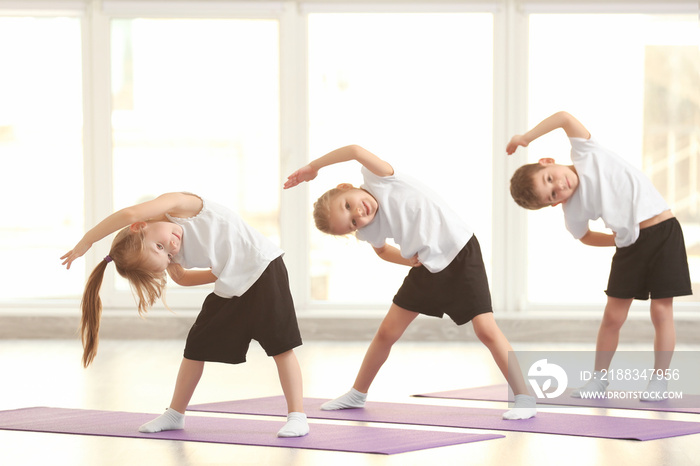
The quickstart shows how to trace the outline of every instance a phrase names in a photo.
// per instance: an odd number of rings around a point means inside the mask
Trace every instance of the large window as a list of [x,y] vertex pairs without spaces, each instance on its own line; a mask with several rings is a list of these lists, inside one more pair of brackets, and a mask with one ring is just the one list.
[[[440,194],[474,228],[482,246],[485,260],[490,268],[492,114],[493,20],[489,13],[340,14],[312,14],[309,18],[309,65],[310,157],[314,158],[340,146],[353,143],[361,145],[391,163],[395,169],[417,177]],[[341,303],[388,304],[407,272],[407,268],[381,261],[367,243],[351,238],[330,237],[313,229],[311,236],[311,300]],[[340,182],[362,183],[359,164],[352,163],[324,169],[310,187],[312,201]]]
[[254,227],[279,244],[279,79],[278,22],[272,20],[134,19],[112,21],[112,103],[114,188],[114,207],[127,206],[169,191],[193,192],[235,209]]
[[[700,201],[697,181],[700,174],[700,94],[698,24],[696,15],[676,16],[617,14],[532,14],[530,18],[529,121],[531,126],[558,110],[567,110],[580,120],[597,139],[646,173],[669,204],[683,226],[696,293],[700,277]],[[604,291],[614,248],[592,248],[574,240],[565,228],[560,206],[528,214],[528,300],[537,303],[598,303],[605,300]],[[558,163],[570,164],[570,145],[564,132],[557,132],[545,136],[529,146],[529,160],[534,161],[541,157],[554,157]],[[603,229],[604,225],[600,222],[592,225],[593,229]],[[698,300],[697,296],[680,300]]]
[[[182,191],[192,192],[235,209],[249,223],[279,245],[279,77],[278,22],[273,20],[125,19],[112,21],[111,56],[114,189],[114,204],[116,208],[144,201],[165,192]],[[116,278],[116,288],[124,290],[129,286],[122,278]]]
[[75,296],[82,290],[84,275],[78,271],[72,274],[47,272],[58,268],[58,258],[82,236],[83,222],[83,185],[81,27],[79,19],[64,17],[0,17],[0,146],[0,194],[3,212],[0,216],[0,281],[2,288],[1,298],[11,300],[22,298],[47,298]]
[[[49,0],[38,2],[0,2],[0,189],[4,210],[0,221],[1,307],[11,309],[18,306],[77,308],[86,276],[109,246],[105,240],[66,272],[58,260],[91,226],[116,209],[171,191],[190,191],[228,205],[284,250],[297,310],[385,309],[408,269],[380,260],[367,243],[324,235],[314,229],[310,214],[314,199],[340,182],[362,183],[359,164],[349,163],[325,169],[314,182],[289,192],[280,189],[288,172],[337,147],[358,143],[434,189],[471,225],[480,241],[496,308],[508,311],[576,307],[601,309],[613,249],[585,247],[568,235],[559,207],[530,213],[515,208],[507,190],[507,173],[513,165],[549,155],[566,164],[570,148],[563,131],[544,136],[513,160],[504,154],[508,137],[563,109],[579,118],[600,141],[643,170],[667,200],[683,226],[696,295],[678,299],[688,309],[700,303],[700,58],[697,15],[694,2],[633,1],[603,2],[535,0],[338,2],[330,0],[276,2],[227,0],[206,1]],[[128,285],[110,269],[101,293],[106,308],[134,308]],[[173,287],[172,309],[196,309],[205,290]]]

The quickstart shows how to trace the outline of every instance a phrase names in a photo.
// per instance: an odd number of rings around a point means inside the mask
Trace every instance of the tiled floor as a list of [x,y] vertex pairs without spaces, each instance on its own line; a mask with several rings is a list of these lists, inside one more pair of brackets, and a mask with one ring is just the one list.
[[[700,434],[646,442],[510,432],[502,439],[386,456],[378,455],[263,447],[22,432],[0,431],[0,464],[4,466],[29,465],[130,465],[297,465],[301,466],[382,465],[579,465],[618,466],[622,463],[633,465],[700,465]],[[44,406],[160,413],[168,404],[181,357],[183,342],[166,340],[103,341],[95,363],[88,371],[80,367],[80,341],[48,340],[0,340],[0,410]],[[370,393],[370,400],[499,408],[508,409],[505,403],[420,399],[410,398],[411,394],[462,388],[502,382],[501,376],[486,349],[478,343],[422,343],[400,342],[376,380]],[[192,402],[199,403],[281,394],[274,363],[253,343],[247,364],[235,366],[209,363]],[[306,396],[329,398],[344,393],[351,385],[368,343],[335,343],[310,341],[297,350],[304,375]],[[617,416],[672,419],[700,422],[700,415],[676,414],[655,414],[626,410],[585,410],[576,412]],[[520,349],[592,349],[581,346],[518,345]],[[411,426],[391,426],[401,428],[422,428]]]

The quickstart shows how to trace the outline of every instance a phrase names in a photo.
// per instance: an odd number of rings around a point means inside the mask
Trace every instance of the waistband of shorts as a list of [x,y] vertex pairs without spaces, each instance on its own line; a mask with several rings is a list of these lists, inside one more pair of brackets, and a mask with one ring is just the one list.
[[652,232],[658,229],[675,225],[679,223],[676,217],[675,216],[656,224],[646,228],[640,229],[640,235],[644,232]]

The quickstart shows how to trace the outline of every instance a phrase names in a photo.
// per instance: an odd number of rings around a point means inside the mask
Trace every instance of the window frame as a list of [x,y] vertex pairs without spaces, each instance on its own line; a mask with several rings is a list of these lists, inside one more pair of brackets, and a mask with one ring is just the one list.
[[[689,1],[621,0],[609,4],[606,0],[567,1],[557,0],[505,0],[495,1],[445,0],[435,4],[427,0],[384,0],[381,4],[367,1],[339,3],[332,0],[284,1],[236,1],[31,0],[0,1],[0,16],[69,16],[81,18],[83,63],[84,163],[85,227],[90,227],[113,211],[111,170],[112,162],[110,56],[110,19],[115,18],[197,18],[274,19],[279,21],[280,61],[280,177],[308,162],[307,18],[311,12],[491,12],[494,18],[493,105],[492,281],[491,286],[494,309],[505,314],[522,317],[557,311],[600,311],[600,306],[571,304],[534,306],[527,301],[526,252],[527,238],[512,232],[526,231],[527,213],[512,202],[508,193],[508,177],[520,163],[513,158],[506,158],[500,151],[511,135],[528,126],[528,17],[535,13],[641,13],[664,14],[697,13],[697,3]],[[281,244],[290,276],[290,286],[300,315],[344,317],[357,316],[358,304],[311,303],[308,254],[310,225],[297,219],[306,217],[309,200],[308,189],[285,191],[280,200]],[[80,299],[53,300],[26,299],[17,301],[0,301],[0,310],[35,309],[42,312],[59,309],[76,309]],[[101,295],[106,309],[133,310],[134,302],[130,293],[113,289],[113,268],[108,269]],[[179,290],[171,295],[168,303],[172,309],[198,311],[203,291]],[[87,274],[106,253],[108,245],[102,242],[93,247],[82,261]],[[388,304],[362,306],[363,314],[378,315],[386,311]],[[698,303],[676,303],[677,314],[691,311]],[[638,307],[647,309],[649,304],[641,303]]]

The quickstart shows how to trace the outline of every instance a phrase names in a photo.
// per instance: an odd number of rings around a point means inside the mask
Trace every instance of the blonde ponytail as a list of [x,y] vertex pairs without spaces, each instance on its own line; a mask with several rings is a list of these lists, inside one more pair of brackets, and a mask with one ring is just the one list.
[[90,275],[86,284],[85,289],[81,303],[81,309],[82,313],[81,320],[80,331],[83,348],[83,353],[82,362],[85,369],[89,366],[95,357],[99,340],[99,329],[102,310],[102,303],[99,295],[105,271],[108,262],[103,259],[95,268]]
[[114,239],[109,255],[96,266],[87,281],[81,303],[82,314],[80,327],[80,331],[83,347],[82,363],[86,369],[96,357],[99,340],[99,330],[102,311],[102,304],[99,294],[103,280],[106,267],[109,262],[114,262],[117,271],[120,275],[128,280],[137,298],[139,315],[144,315],[157,299],[161,298],[165,288],[167,275],[165,271],[159,272],[153,272],[146,269],[143,265],[142,253],[144,249],[142,231],[132,231],[128,227],[121,230]]

